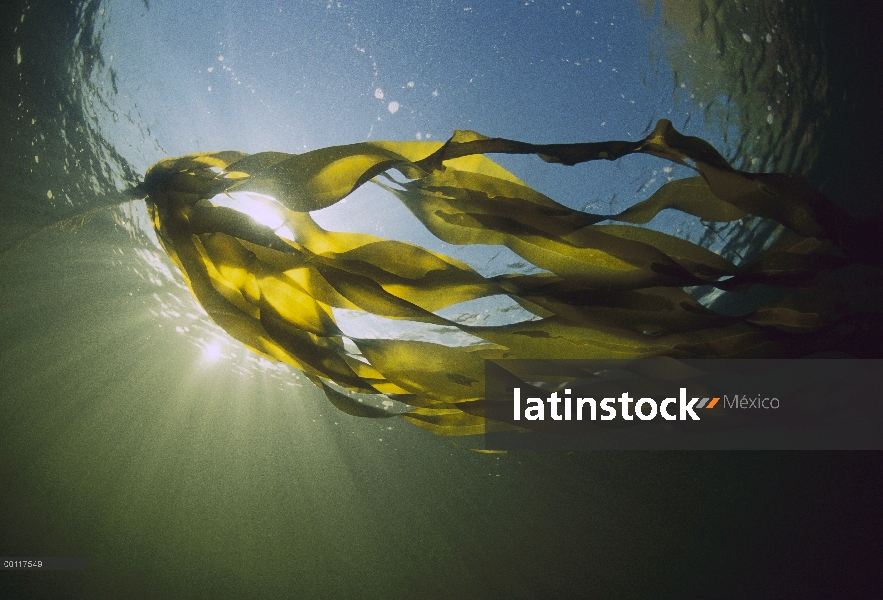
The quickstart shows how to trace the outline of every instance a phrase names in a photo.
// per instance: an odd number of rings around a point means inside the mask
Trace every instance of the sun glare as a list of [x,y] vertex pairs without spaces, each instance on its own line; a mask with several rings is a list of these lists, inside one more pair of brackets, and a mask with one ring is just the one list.
[[294,235],[290,228],[286,226],[281,204],[274,197],[251,192],[234,192],[226,194],[220,194],[213,197],[210,201],[217,206],[231,208],[249,216],[257,222],[273,229],[276,234],[283,238],[294,241]]
[[222,351],[219,343],[213,343],[206,346],[203,350],[203,356],[207,361],[214,362],[218,360],[222,355]]

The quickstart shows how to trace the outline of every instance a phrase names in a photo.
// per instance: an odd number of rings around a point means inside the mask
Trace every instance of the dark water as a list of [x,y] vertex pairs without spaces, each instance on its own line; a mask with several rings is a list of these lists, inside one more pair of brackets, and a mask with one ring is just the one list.
[[[738,598],[879,597],[881,457],[874,453],[597,453],[480,455],[400,421],[364,421],[339,413],[295,371],[255,358],[206,319],[145,228],[143,204],[125,195],[149,164],[167,155],[221,148],[294,151],[363,139],[445,137],[456,127],[547,142],[639,136],[648,118],[667,116],[688,132],[710,138],[743,168],[798,170],[857,215],[880,209],[877,102],[881,56],[873,19],[848,3],[665,3],[646,17],[637,8],[570,6],[524,16],[511,6],[428,3],[394,10],[375,3],[304,3],[274,31],[277,5],[158,6],[152,3],[21,2],[4,11],[0,41],[0,134],[0,456],[0,556],[87,556],[91,567],[85,572],[0,572],[0,595],[7,597],[588,598],[727,597]],[[650,188],[659,166],[642,162],[604,167],[586,193],[586,173],[550,173],[531,163],[512,162],[531,182],[571,205],[630,201]],[[613,49],[636,34],[629,58],[589,85],[564,61],[615,60]],[[762,243],[771,232],[743,226],[725,246],[742,252]],[[266,51],[286,57],[262,66],[244,60]],[[707,231],[676,222],[687,234],[719,246]],[[60,227],[43,228],[74,215],[120,202]],[[603,34],[591,29],[596,19],[613,24]],[[485,17],[460,25],[463,12]],[[392,237],[397,224],[380,223]],[[619,99],[620,108],[598,109]]]

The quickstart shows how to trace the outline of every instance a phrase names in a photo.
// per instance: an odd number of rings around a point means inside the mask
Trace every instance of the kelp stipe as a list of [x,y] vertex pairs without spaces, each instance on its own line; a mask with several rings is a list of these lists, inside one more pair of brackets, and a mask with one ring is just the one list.
[[30,233],[14,237],[5,243],[0,249],[0,262],[9,253],[24,247],[30,242],[47,231],[58,230],[75,232],[87,226],[95,216],[103,211],[117,209],[134,200],[144,200],[148,192],[142,188],[143,183],[137,183],[118,193],[124,197],[124,200],[113,199],[108,202],[57,220],[42,226],[37,226],[35,230]]
[[[391,414],[357,402],[343,391],[384,395],[414,408],[400,416],[439,435],[482,434],[484,358],[727,358],[797,357],[831,349],[859,356],[878,356],[881,327],[881,253],[869,253],[872,228],[879,232],[878,221],[860,224],[797,175],[752,174],[735,170],[707,142],[681,135],[664,119],[645,140],[537,146],[458,130],[448,142],[370,142],[326,148],[298,155],[270,152],[249,155],[233,151],[197,154],[163,160],[149,169],[144,182],[150,216],[159,240],[208,314],[227,332],[257,352],[297,367],[323,389],[334,406],[356,416],[377,417]],[[534,190],[487,157],[486,153],[537,154],[546,161],[567,165],[643,152],[696,169],[698,176],[667,183],[650,198],[616,215],[594,215],[570,209]],[[418,246],[362,234],[325,231],[308,213],[332,205],[371,179],[390,190],[435,236],[451,244],[497,244],[505,246],[546,273],[485,277],[462,262]],[[673,209],[710,221],[733,221],[753,214],[782,224],[788,231],[752,260],[737,266],[699,245],[642,227],[663,209]],[[450,346],[422,341],[347,338],[337,325],[331,308],[362,311],[379,316],[453,327],[484,341],[472,346]],[[436,312],[460,302],[504,293],[537,317],[533,320],[498,326],[464,325],[439,316]],[[692,298],[683,288],[704,285],[738,293],[758,283],[781,289],[780,297],[743,316],[718,315]],[[210,199],[237,191],[269,196],[276,221],[270,226]],[[383,174],[393,167],[408,179],[394,185]]]

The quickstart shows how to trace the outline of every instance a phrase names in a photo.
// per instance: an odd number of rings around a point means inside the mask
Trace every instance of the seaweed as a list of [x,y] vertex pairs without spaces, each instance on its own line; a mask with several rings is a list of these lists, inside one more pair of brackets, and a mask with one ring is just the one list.
[[[536,145],[458,130],[446,143],[377,141],[325,148],[303,154],[222,152],[202,153],[163,160],[150,168],[141,187],[147,194],[148,211],[159,240],[202,306],[217,324],[257,353],[293,365],[324,390],[335,407],[361,417],[385,417],[393,413],[363,405],[347,394],[381,394],[412,408],[400,417],[440,435],[483,434],[484,359],[784,358],[834,351],[871,358],[880,355],[882,254],[875,249],[881,220],[857,221],[796,174],[751,174],[734,169],[708,142],[678,133],[667,120],[660,120],[651,134],[639,142],[615,141],[574,144]],[[543,195],[484,155],[489,153],[538,154],[544,161],[569,165],[642,153],[691,167],[698,175],[664,184],[653,196],[616,215],[591,214],[568,208]],[[370,180],[386,188],[435,236],[451,244],[496,244],[505,246],[544,272],[486,277],[459,260],[414,245],[364,234],[327,231],[314,221],[309,212],[331,206]],[[738,265],[699,245],[640,226],[668,208],[713,222],[733,222],[752,214],[784,225],[785,231],[755,257]],[[332,307],[456,328],[482,341],[469,347],[396,339],[360,339],[345,336],[334,319]],[[496,326],[465,325],[438,315],[439,310],[464,301],[505,294],[535,316],[533,320]],[[696,300],[687,290],[706,285],[736,295],[760,284],[779,290],[773,299],[743,315],[720,314]],[[272,227],[211,199],[239,191],[268,196],[283,226]],[[406,181],[388,176],[394,168]]]

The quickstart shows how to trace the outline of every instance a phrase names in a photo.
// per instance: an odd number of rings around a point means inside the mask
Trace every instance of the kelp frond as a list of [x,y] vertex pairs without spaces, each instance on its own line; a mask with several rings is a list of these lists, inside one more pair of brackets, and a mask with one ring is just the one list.
[[[796,174],[750,174],[733,169],[706,141],[681,135],[664,119],[644,141],[535,145],[458,130],[447,143],[378,141],[326,148],[302,154],[219,152],[165,159],[149,169],[144,184],[150,217],[160,241],[209,315],[226,331],[258,353],[294,365],[322,388],[336,408],[364,417],[390,416],[330,387],[329,382],[351,392],[381,394],[415,408],[401,417],[440,435],[483,433],[484,360],[490,358],[797,357],[822,349],[856,349],[856,329],[878,320],[837,292],[843,284],[828,282],[823,275],[871,264],[864,284],[880,287],[880,253],[869,254],[868,224],[855,221]],[[594,215],[570,209],[539,193],[487,157],[488,153],[537,154],[548,162],[572,165],[593,160],[614,160],[632,153],[650,154],[697,170],[695,177],[669,182],[647,199],[616,215]],[[437,238],[454,245],[492,244],[503,245],[546,273],[485,277],[459,260],[410,244],[363,234],[325,231],[309,213],[331,206],[371,179],[390,190]],[[704,247],[640,226],[668,208],[711,221],[730,222],[752,215],[774,220],[788,231],[751,261],[738,266]],[[346,338],[335,320],[333,308],[460,329],[484,343],[457,347],[423,341]],[[536,318],[502,326],[467,325],[439,316],[439,310],[469,300],[506,294]],[[775,300],[739,318],[717,314],[693,299],[683,288],[706,285],[738,293],[758,283],[784,290]],[[267,195],[276,201],[274,227],[210,199],[238,192]],[[408,180],[394,185],[379,177],[394,168]],[[344,339],[359,351],[347,351]]]

